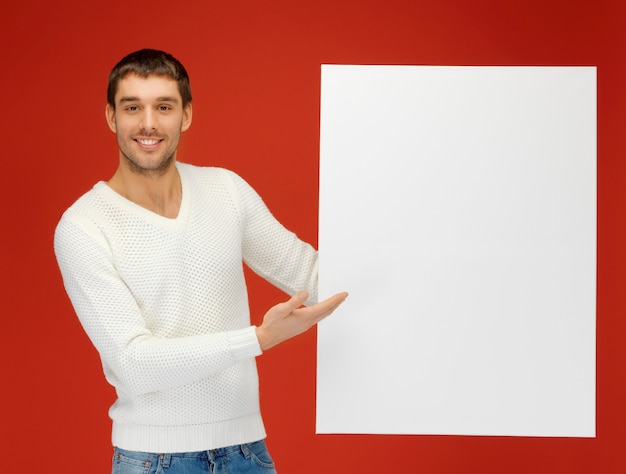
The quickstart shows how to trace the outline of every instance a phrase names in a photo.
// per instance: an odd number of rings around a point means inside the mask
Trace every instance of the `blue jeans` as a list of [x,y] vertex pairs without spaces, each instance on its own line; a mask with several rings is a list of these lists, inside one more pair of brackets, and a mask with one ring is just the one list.
[[226,473],[231,474],[277,474],[274,465],[264,441],[261,440],[257,442],[205,451],[181,453],[150,453],[124,450],[119,448],[114,449],[112,474],[205,474],[209,473],[214,474]]

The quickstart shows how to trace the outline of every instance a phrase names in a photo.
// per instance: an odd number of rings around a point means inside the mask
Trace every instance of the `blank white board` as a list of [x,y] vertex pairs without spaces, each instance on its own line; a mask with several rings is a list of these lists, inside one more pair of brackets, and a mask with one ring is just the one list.
[[595,437],[596,189],[596,68],[587,67],[322,66],[319,239],[321,296],[347,290],[351,295],[342,308],[318,327],[317,433],[426,434]]

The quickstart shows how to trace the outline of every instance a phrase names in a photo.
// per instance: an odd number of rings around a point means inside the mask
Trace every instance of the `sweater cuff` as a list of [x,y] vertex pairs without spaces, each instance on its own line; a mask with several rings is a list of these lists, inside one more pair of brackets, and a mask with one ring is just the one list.
[[256,334],[256,326],[251,326],[243,329],[230,332],[228,338],[228,342],[234,358],[238,361],[256,357],[262,353]]

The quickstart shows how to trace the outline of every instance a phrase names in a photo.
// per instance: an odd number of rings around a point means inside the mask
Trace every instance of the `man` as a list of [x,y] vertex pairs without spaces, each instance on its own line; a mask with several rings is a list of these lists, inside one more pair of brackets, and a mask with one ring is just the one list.
[[[140,50],[125,57],[110,71],[106,120],[118,139],[119,165],[109,182],[99,182],[64,213],[55,232],[55,250],[65,287],[83,327],[100,354],[106,379],[116,388],[117,398],[109,413],[113,421],[113,473],[276,472],[264,443],[265,432],[260,414],[255,356],[283,341],[304,332],[336,309],[348,295],[343,292],[317,304],[317,252],[275,221],[255,191],[235,173],[219,168],[202,168],[175,161],[181,133],[189,128],[193,117],[188,73],[174,57],[162,51]],[[271,308],[259,327],[251,326],[242,262],[293,297]]]

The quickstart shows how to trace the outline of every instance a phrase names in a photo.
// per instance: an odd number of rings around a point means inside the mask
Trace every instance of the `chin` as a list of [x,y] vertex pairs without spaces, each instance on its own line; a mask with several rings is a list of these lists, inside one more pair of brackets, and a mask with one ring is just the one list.
[[175,159],[174,155],[171,155],[167,158],[153,161],[149,160],[139,160],[124,154],[124,156],[131,170],[140,174],[155,174],[163,173],[169,169]]

